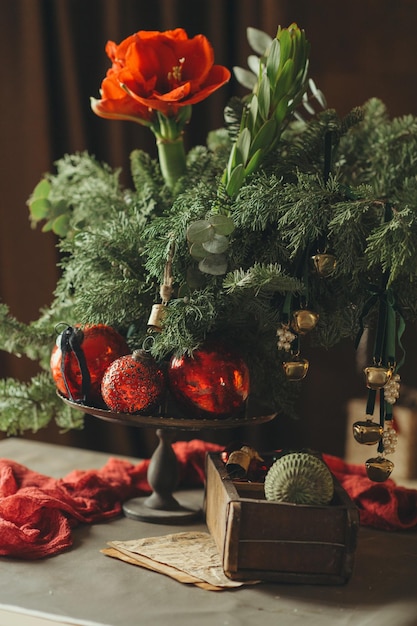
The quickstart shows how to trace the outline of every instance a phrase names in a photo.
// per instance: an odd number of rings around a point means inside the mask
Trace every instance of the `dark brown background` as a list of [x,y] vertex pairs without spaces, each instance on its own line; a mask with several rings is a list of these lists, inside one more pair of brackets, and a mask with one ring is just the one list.
[[[250,51],[246,42],[246,27],[251,26],[263,29],[273,36],[278,25],[287,26],[294,21],[305,30],[312,46],[310,73],[327,98],[329,105],[343,114],[374,95],[383,99],[392,115],[417,114],[417,3],[413,0],[351,0],[344,2],[329,0],[151,0],[0,0],[1,91],[0,102],[0,297],[18,318],[26,322],[37,318],[39,309],[50,303],[57,278],[55,239],[30,228],[26,200],[43,173],[52,169],[54,161],[65,153],[86,149],[111,165],[127,167],[129,152],[138,146],[154,152],[154,139],[147,130],[134,124],[98,119],[90,110],[89,97],[96,96],[109,63],[103,49],[108,38],[119,41],[139,29],[163,30],[182,26],[191,36],[201,32],[209,38],[215,50],[216,62],[227,66],[246,65],[246,58]],[[310,355],[311,367],[300,401],[300,420],[294,423],[278,418],[268,425],[237,433],[201,433],[197,435],[227,443],[226,437],[244,437],[261,446],[308,445],[326,452],[343,455],[346,400],[364,392],[362,381],[357,372],[353,347],[348,342],[330,353],[316,351]],[[125,453],[145,454],[154,444],[154,432],[116,427],[88,417],[84,431],[61,435],[54,425],[36,435],[37,439]],[[207,131],[222,124],[222,110],[229,97],[240,90],[233,79],[228,86],[195,107],[187,138],[192,144],[205,142]],[[0,352],[0,375],[26,379],[36,371],[35,365]],[[402,378],[410,387],[415,385],[414,336],[409,332],[408,363]]]

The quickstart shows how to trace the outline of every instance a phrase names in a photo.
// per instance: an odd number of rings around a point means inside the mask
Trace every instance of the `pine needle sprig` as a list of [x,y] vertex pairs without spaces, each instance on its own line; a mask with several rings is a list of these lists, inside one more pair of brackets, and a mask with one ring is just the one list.
[[219,309],[217,305],[218,299],[213,289],[208,288],[196,292],[187,297],[172,299],[166,308],[166,314],[164,318],[164,332],[156,335],[152,350],[152,354],[160,360],[172,352],[178,355],[187,354],[191,355],[199,346],[214,327],[215,327]]
[[55,163],[56,171],[52,173],[48,173],[36,187],[28,202],[33,227],[40,222],[44,222],[43,231],[51,230],[60,237],[72,237],[75,232],[87,225],[104,223],[107,217],[107,208],[117,205],[122,207],[124,203],[124,192],[120,184],[120,169],[113,170],[108,164],[98,162],[96,158],[85,152],[65,155]]
[[245,271],[241,268],[227,274],[223,282],[223,286],[227,295],[239,291],[251,291],[256,298],[263,292],[269,294],[277,292],[283,294],[288,292],[300,294],[304,291],[304,286],[301,280],[295,277],[291,276],[283,270],[281,266],[277,264],[264,265],[256,262],[252,267]]
[[32,360],[40,360],[44,359],[45,345],[49,345],[52,340],[50,324],[41,324],[40,321],[29,324],[25,324],[17,320],[11,313],[7,305],[0,303],[0,349],[17,356],[24,355]]
[[402,275],[417,276],[417,212],[409,207],[405,207],[402,211],[393,210],[391,220],[383,223],[368,236],[365,252],[365,261],[370,271],[379,266],[382,271],[388,275],[387,282],[387,287],[392,286],[393,282]]
[[23,383],[10,378],[0,380],[0,430],[10,435],[19,435],[29,430],[36,432],[46,426],[51,420],[55,420],[59,427],[65,430],[83,428],[83,414],[73,410],[62,402],[57,395],[55,386],[49,374],[42,373],[32,378],[29,383]]

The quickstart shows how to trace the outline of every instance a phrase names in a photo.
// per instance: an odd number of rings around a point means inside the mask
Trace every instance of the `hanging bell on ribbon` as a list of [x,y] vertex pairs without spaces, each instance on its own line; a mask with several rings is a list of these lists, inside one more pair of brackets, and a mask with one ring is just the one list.
[[147,325],[149,331],[160,332],[162,331],[162,322],[166,311],[165,304],[153,304],[150,315],[148,321]]
[[290,360],[286,361],[282,364],[286,377],[291,381],[299,381],[305,378],[307,374],[309,366],[309,363],[307,359],[301,358],[299,356],[295,356]]
[[311,257],[313,264],[315,270],[320,277],[326,278],[330,276],[334,271],[336,267],[337,261],[335,256],[331,254],[323,253],[318,253]]
[[310,310],[306,309],[301,309],[293,312],[292,316],[291,327],[296,333],[302,335],[307,333],[314,329],[318,322],[319,316],[318,314]]
[[369,389],[376,390],[382,389],[388,382],[392,376],[392,369],[387,367],[375,365],[364,368],[364,372],[366,381],[366,385]]
[[358,443],[368,445],[373,445],[377,444],[380,440],[383,434],[383,428],[380,424],[373,421],[371,419],[363,421],[358,421],[353,424],[353,434],[354,438]]
[[379,455],[378,457],[368,459],[365,463],[366,472],[369,479],[375,482],[383,482],[388,479],[394,467],[394,463],[388,459]]

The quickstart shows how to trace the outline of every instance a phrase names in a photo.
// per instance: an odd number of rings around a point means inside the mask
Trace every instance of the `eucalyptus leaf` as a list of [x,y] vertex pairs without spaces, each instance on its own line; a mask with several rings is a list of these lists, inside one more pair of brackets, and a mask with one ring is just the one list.
[[220,254],[208,254],[199,264],[199,268],[201,272],[213,275],[224,275],[227,271],[227,259],[224,255]]
[[46,197],[40,197],[29,204],[31,217],[37,221],[41,220],[46,218],[49,213],[51,207],[51,203]]
[[215,234],[212,240],[208,242],[203,243],[202,248],[207,252],[214,254],[220,254],[224,253],[227,249],[229,245],[229,241],[226,236],[222,235]]
[[68,212],[68,207],[67,203],[63,200],[59,200],[58,202],[53,205],[52,210],[53,208],[52,213],[55,218],[61,215],[67,214]]
[[207,250],[204,248],[202,243],[198,242],[199,243],[193,243],[190,248],[190,254],[194,259],[199,260],[204,259],[207,255]]
[[234,222],[232,218],[225,215],[216,214],[208,217],[208,220],[213,227],[216,234],[221,235],[225,235],[225,236],[229,235],[234,231],[235,227]]
[[54,219],[52,225],[52,229],[55,234],[61,237],[65,237],[68,231],[69,225],[69,217],[67,214],[63,214]]
[[238,66],[234,66],[233,70],[236,80],[244,87],[251,91],[253,90],[257,83],[257,76],[250,71],[244,68]]
[[264,55],[271,43],[273,39],[266,33],[258,29],[251,27],[247,27],[247,39],[249,44],[254,51],[260,55]]
[[53,220],[48,220],[42,227],[41,232],[45,232],[43,233],[49,232],[53,230]]
[[47,198],[50,192],[51,186],[49,182],[46,178],[44,178],[37,184],[33,191],[31,199],[32,200],[42,199]]
[[189,225],[187,229],[187,238],[189,242],[196,243],[201,243],[209,240],[214,236],[214,231],[211,225],[208,221],[204,220],[197,220]]

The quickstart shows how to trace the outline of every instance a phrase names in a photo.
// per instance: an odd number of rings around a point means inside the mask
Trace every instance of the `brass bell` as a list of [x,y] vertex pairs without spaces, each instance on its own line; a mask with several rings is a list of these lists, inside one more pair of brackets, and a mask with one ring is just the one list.
[[325,278],[330,276],[334,271],[337,263],[335,255],[324,253],[318,253],[311,257],[313,262],[314,267],[318,275]]
[[299,357],[295,357],[289,361],[283,362],[283,366],[284,372],[287,378],[291,381],[299,381],[305,378],[308,371],[309,365],[308,360]]
[[365,421],[358,421],[353,424],[353,434],[354,438],[358,443],[368,445],[373,445],[377,444],[380,440],[383,433],[383,427],[379,424],[369,419]]
[[382,389],[388,382],[392,376],[392,369],[380,366],[370,366],[363,369],[366,380],[366,385],[369,389],[376,390]]
[[394,467],[394,463],[388,459],[379,455],[378,457],[369,459],[365,462],[366,471],[369,479],[375,482],[383,482],[388,479]]
[[293,312],[291,324],[292,329],[298,334],[305,334],[310,331],[314,329],[318,322],[319,316],[318,314],[314,312],[307,309],[301,309]]
[[157,332],[161,332],[162,328],[162,321],[166,311],[165,305],[161,304],[153,304],[150,315],[148,320],[147,327],[148,325],[148,330],[152,330]]

